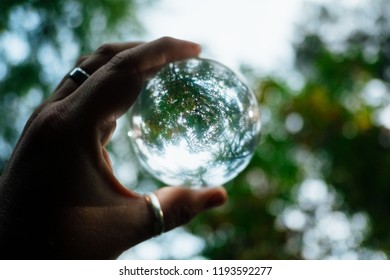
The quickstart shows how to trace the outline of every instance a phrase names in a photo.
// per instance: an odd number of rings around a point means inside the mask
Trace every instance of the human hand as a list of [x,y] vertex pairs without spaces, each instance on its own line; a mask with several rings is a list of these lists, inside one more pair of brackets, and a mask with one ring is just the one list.
[[[163,38],[149,43],[124,43],[103,45],[94,54],[82,58],[76,64],[92,76],[79,86],[66,76],[52,95],[36,109],[28,121],[0,182],[0,259],[104,259],[115,258],[123,251],[153,236],[155,219],[153,212],[143,196],[126,189],[116,178],[113,173],[106,148],[116,125],[116,120],[128,110],[136,98],[145,80],[169,62],[197,56],[201,48],[194,43],[168,38]],[[167,187],[155,191],[164,213],[165,230],[169,230],[186,223],[203,210],[223,204],[226,200],[226,191],[222,188],[206,188],[197,190],[179,187]]]

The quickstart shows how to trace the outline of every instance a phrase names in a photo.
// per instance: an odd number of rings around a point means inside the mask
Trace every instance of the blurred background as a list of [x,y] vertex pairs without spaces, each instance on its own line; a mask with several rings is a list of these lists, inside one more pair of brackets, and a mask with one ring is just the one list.
[[[122,254],[120,259],[387,259],[390,253],[390,134],[390,2],[386,0],[275,0],[211,0],[79,0],[0,0],[0,172],[4,168],[25,123],[34,108],[46,98],[72,66],[79,55],[89,53],[107,41],[151,40],[166,35],[196,41],[204,47],[202,56],[218,60],[243,75],[255,92],[261,107],[263,127],[261,141],[250,165],[235,179],[225,186],[229,194],[229,202],[224,206],[200,215],[187,226],[138,245]],[[126,186],[140,192],[152,191],[162,185],[142,171],[130,153],[126,117],[119,120],[118,128],[109,147],[116,175]]]

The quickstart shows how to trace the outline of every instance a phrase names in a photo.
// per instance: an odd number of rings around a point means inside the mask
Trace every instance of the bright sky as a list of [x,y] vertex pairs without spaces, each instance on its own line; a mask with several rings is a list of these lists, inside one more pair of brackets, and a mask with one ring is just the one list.
[[298,17],[303,0],[211,0],[199,0],[195,1],[185,0],[160,0],[143,11],[141,15],[144,24],[148,32],[147,39],[152,39],[166,35],[194,41],[203,45],[203,55],[221,62],[237,70],[240,63],[249,64],[259,70],[274,70],[290,61],[291,53],[291,40],[294,28],[294,23]]
[[257,70],[264,71],[288,71],[292,61],[292,51],[291,44],[294,34],[296,21],[302,23],[305,4],[312,2],[321,3],[330,3],[334,1],[346,7],[356,7],[370,0],[228,0],[158,0],[143,11],[140,16],[147,31],[146,40],[151,40],[166,35],[194,41],[201,44],[203,48],[202,56],[214,59],[238,71],[240,64],[244,63]]

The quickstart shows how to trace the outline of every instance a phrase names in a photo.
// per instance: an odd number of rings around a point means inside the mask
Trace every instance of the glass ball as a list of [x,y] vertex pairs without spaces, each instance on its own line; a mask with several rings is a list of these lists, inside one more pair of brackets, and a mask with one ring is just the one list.
[[182,186],[215,186],[224,184],[234,178],[248,165],[259,142],[261,124],[259,108],[256,97],[244,82],[232,71],[218,62],[207,59],[194,58],[169,64],[147,82],[129,112],[130,130],[128,134],[137,157],[142,166],[152,175],[167,185]]

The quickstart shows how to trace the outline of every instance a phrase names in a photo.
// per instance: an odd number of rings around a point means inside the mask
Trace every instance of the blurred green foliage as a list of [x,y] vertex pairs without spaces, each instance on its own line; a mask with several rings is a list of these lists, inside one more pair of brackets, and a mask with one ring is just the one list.
[[[75,62],[77,57],[81,54],[87,54],[96,49],[99,45],[108,41],[118,41],[143,31],[136,16],[137,8],[141,5],[134,0],[71,0],[67,1],[53,0],[1,0],[0,5],[0,144],[0,170],[2,170],[16,140],[31,110],[41,102],[54,88]],[[27,96],[33,96],[30,100]]]
[[[390,99],[389,95],[390,69],[390,4],[384,0],[375,0],[363,7],[349,11],[337,5],[305,7],[307,17],[297,29],[295,44],[295,68],[288,77],[278,76],[259,77],[254,71],[250,73],[257,86],[257,94],[262,111],[263,125],[261,142],[250,166],[233,181],[226,185],[230,200],[225,206],[197,217],[187,229],[206,240],[202,255],[207,258],[220,259],[387,258],[390,253],[390,226],[387,221],[390,205],[387,200],[390,195]],[[91,50],[106,40],[120,40],[124,37],[125,29],[135,33],[142,29],[136,20],[137,2],[125,0],[41,1],[3,1],[0,5],[0,170],[2,170],[29,112],[48,94],[60,77],[66,73],[77,55]],[[5,42],[17,42],[14,34],[28,42],[26,54],[20,59],[11,59]],[[49,72],[56,64],[59,73]],[[49,60],[54,52],[59,61]]]
[[[360,258],[385,258],[390,252],[390,226],[387,220],[390,209],[388,198],[390,194],[390,115],[384,114],[390,103],[389,89],[390,69],[389,63],[390,53],[390,4],[385,1],[372,1],[368,7],[347,11],[336,5],[327,7],[315,6],[307,7],[310,17],[307,24],[299,26],[295,43],[295,72],[291,78],[269,77],[257,78],[259,86],[257,92],[263,111],[264,124],[262,141],[250,167],[228,186],[230,201],[223,209],[201,217],[191,228],[206,239],[205,256],[214,259]],[[356,25],[345,35],[340,35],[343,24],[348,21]],[[322,193],[316,197],[312,195],[311,190]]]

